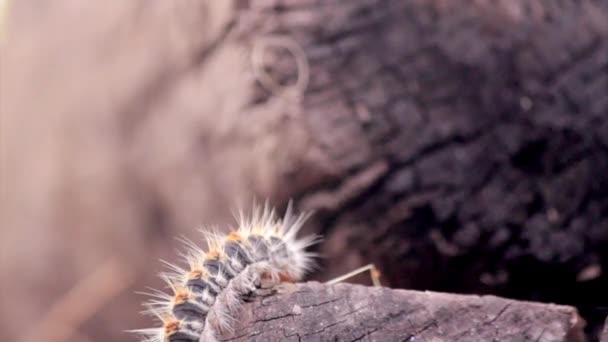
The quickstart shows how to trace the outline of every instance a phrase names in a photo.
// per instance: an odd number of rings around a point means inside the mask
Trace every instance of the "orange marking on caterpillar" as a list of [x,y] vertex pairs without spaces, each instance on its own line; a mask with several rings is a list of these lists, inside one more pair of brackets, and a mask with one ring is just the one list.
[[280,275],[279,273],[279,278],[281,282],[295,282],[295,279],[285,274],[281,273]]
[[172,319],[172,320],[165,322],[164,327],[166,336],[169,336],[176,333],[179,329],[180,325],[180,321],[176,320],[177,319]]
[[237,232],[232,232],[226,237],[226,241],[235,242],[240,242],[244,241],[243,237]]
[[189,272],[187,279],[206,279],[208,275],[207,271],[203,269],[194,269]]
[[[295,280],[293,278],[286,274],[282,273],[280,273],[279,276],[279,280],[282,282],[294,282]],[[261,279],[268,280],[272,279],[272,277],[271,275],[267,273],[263,273],[260,277]]]
[[205,255],[205,260],[219,260],[222,254],[219,250],[215,249],[211,250]]
[[192,296],[192,294],[186,289],[179,289],[175,295],[175,296],[174,300],[175,304],[181,304],[189,300]]

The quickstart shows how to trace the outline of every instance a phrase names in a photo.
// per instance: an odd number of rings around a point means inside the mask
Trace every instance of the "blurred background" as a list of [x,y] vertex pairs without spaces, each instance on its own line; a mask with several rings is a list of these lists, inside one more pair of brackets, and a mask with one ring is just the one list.
[[596,340],[608,309],[608,0],[372,0],[338,1],[302,0],[52,1],[4,0],[0,27],[0,341],[136,341],[123,330],[150,326],[151,321],[139,314],[144,297],[133,292],[161,286],[156,274],[164,269],[158,259],[178,261],[178,235],[201,241],[196,229],[215,225],[224,229],[233,223],[232,211],[266,199],[282,210],[291,197],[299,210],[316,210],[305,230],[326,236],[316,250],[323,256],[320,270],[309,279],[326,280],[371,262],[380,268],[385,286],[461,293],[494,294],[511,298],[575,305],[586,320],[588,337]]

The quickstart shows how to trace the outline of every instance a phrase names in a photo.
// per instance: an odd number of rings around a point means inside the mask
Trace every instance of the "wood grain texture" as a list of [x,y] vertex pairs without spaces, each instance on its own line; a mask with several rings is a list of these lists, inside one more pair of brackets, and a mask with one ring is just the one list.
[[329,286],[314,282],[291,286],[285,293],[256,299],[243,308],[234,333],[223,337],[222,341],[383,341],[536,341],[547,342],[570,341],[583,341],[582,324],[574,307],[509,300],[493,296],[474,296],[368,287],[359,285],[341,284]]

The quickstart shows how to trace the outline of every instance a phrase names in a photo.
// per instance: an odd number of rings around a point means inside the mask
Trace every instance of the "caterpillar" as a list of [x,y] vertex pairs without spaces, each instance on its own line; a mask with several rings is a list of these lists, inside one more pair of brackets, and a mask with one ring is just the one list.
[[225,235],[212,231],[203,231],[208,247],[205,251],[189,240],[183,239],[187,251],[181,254],[187,265],[187,269],[167,262],[170,272],[160,274],[171,290],[170,294],[157,290],[147,294],[153,297],[149,302],[145,303],[146,309],[144,313],[154,316],[163,325],[157,328],[140,329],[131,331],[141,335],[141,341],[150,342],[216,342],[223,331],[231,331],[236,320],[235,316],[245,297],[259,289],[271,289],[283,282],[297,282],[315,266],[315,254],[307,251],[308,247],[320,241],[318,236],[312,235],[300,238],[296,236],[311,213],[294,215],[290,201],[283,218],[279,218],[267,202],[263,207],[255,205],[249,218],[241,211],[238,220],[238,228]]

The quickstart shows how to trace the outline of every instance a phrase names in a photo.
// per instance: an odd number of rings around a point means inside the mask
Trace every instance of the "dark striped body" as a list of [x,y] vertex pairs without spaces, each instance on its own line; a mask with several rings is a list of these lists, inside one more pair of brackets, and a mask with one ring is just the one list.
[[[203,332],[207,316],[214,307],[216,300],[233,280],[239,277],[246,268],[253,264],[272,260],[276,258],[286,258],[289,254],[284,242],[280,239],[275,237],[266,237],[258,235],[249,235],[247,239],[235,240],[228,240],[223,244],[221,253],[206,258],[203,263],[204,270],[200,272],[192,272],[183,286],[187,289],[189,296],[182,300],[176,301],[172,308],[172,314],[180,322],[175,330],[166,332],[165,342],[199,342],[200,337]],[[243,296],[246,293],[238,293]]]

